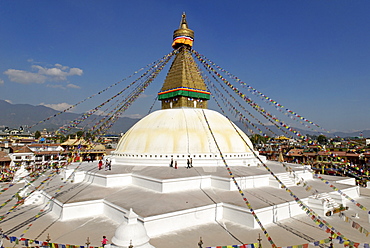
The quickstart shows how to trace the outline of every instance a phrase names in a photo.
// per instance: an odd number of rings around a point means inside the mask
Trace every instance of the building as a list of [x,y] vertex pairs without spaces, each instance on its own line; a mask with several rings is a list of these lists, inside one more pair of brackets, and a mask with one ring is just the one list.
[[14,164],[28,166],[35,163],[35,155],[33,151],[27,146],[13,146],[13,153],[11,153],[9,154],[12,159],[12,161]]
[[65,149],[59,144],[54,144],[44,143],[46,144],[40,143],[36,143],[28,145],[28,147],[34,154],[36,163],[44,163],[48,161],[52,161],[57,160],[55,161],[61,160],[63,159],[65,155],[64,153]]
[[2,170],[8,168],[9,168],[11,161],[12,161],[11,158],[8,153],[1,151],[0,152],[0,169]]
[[87,141],[82,138],[78,138],[77,136],[74,138],[69,137],[67,141],[64,142],[60,145],[64,148],[65,152],[65,155],[68,157],[69,161],[91,161],[103,159],[103,158],[107,153],[107,151],[104,145],[100,144],[93,144]]
[[1,131],[0,129],[0,139],[4,139],[4,140],[8,139],[12,140],[27,139],[33,139],[34,137],[32,133],[24,127],[22,126],[21,126],[17,129],[12,129],[8,127],[4,127]]

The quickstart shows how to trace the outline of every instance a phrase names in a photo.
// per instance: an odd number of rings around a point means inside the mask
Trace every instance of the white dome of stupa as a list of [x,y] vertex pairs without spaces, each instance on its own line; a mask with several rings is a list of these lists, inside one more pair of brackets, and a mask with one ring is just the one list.
[[190,158],[197,164],[204,166],[211,166],[224,165],[221,159],[220,150],[226,160],[233,165],[245,166],[250,165],[255,165],[256,161],[255,157],[251,150],[253,146],[247,135],[225,117],[219,113],[215,111],[207,109],[189,108],[178,108],[174,109],[164,109],[156,111],[143,118],[124,134],[118,144],[116,149],[113,153],[113,158],[116,164],[137,165],[163,165],[168,166],[169,162],[171,158],[183,164]]
[[248,166],[257,165],[258,161],[256,157],[257,152],[253,152],[253,147],[247,135],[220,113],[207,109],[210,98],[210,93],[198,68],[191,53],[192,42],[188,42],[188,39],[183,39],[184,35],[193,40],[193,31],[188,28],[185,14],[183,14],[180,26],[174,33],[174,40],[173,47],[178,50],[165,79],[161,89],[158,93],[158,99],[162,104],[162,109],[149,114],[138,122],[122,136],[112,157],[112,163],[119,165],[162,166],[168,166],[172,161],[179,166],[186,166],[191,157],[193,166],[225,166],[222,156],[228,165],[241,166]]

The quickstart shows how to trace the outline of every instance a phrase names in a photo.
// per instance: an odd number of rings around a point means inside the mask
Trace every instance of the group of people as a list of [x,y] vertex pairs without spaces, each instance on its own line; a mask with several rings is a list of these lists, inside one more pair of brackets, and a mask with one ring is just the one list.
[[[188,158],[187,160],[187,164],[186,168],[189,169],[187,168],[191,168],[193,167],[192,162],[192,158]],[[173,168],[177,169],[177,161],[174,161],[172,157],[170,163],[170,167],[175,167]]]
[[111,160],[107,159],[104,162],[104,159],[102,160],[103,159],[99,160],[98,164],[98,168],[99,170],[103,169],[104,166],[105,168],[105,170],[111,170]]
[[90,162],[94,162],[94,157],[89,155],[87,156],[83,159],[89,163]]
[[189,169],[187,168],[192,168],[193,167],[192,162],[192,158],[188,158],[187,161],[187,167],[185,168]]

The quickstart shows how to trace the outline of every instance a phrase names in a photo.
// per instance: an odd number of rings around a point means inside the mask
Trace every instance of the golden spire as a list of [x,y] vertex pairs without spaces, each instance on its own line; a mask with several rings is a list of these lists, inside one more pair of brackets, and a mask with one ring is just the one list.
[[184,45],[191,47],[192,47],[194,38],[194,31],[188,28],[188,25],[186,19],[186,15],[187,14],[183,13],[179,28],[180,29],[175,30],[173,36],[173,42],[172,46],[175,50],[176,49],[181,46]]
[[190,50],[193,43],[194,31],[189,29],[188,26],[185,13],[183,13],[179,29],[174,31],[174,40],[172,45],[174,49],[179,49],[179,52],[176,56],[167,75],[161,90],[158,94],[158,99],[162,101],[162,109],[187,107],[192,108],[207,108],[207,102],[210,98],[210,94],[207,90],[207,88],[191,53]]
[[185,12],[183,12],[182,17],[180,24],[179,29],[188,29],[186,18],[186,16]]

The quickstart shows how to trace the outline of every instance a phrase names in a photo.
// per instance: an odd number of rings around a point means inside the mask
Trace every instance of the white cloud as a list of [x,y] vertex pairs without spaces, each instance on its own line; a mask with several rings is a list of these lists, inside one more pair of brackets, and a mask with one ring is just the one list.
[[67,84],[67,88],[69,88],[80,89],[81,87],[77,85],[71,84]]
[[69,72],[69,76],[76,75],[81,76],[83,74],[83,70],[78,68],[71,68]]
[[144,116],[140,114],[130,114],[128,115],[124,115],[121,117],[127,117],[135,119],[140,119]]
[[21,70],[9,69],[3,73],[6,75],[8,75],[8,77],[10,81],[24,84],[39,83],[45,83],[47,79],[47,77],[43,75],[35,73],[25,71]]
[[106,111],[98,110],[94,112],[95,115],[104,116],[108,114],[104,112]]
[[62,70],[66,70],[69,68],[66,66],[62,66],[62,65],[57,63],[56,65],[55,63],[55,66],[62,69]]
[[67,88],[63,85],[57,84],[48,84],[45,86],[52,88],[59,88],[64,90]]
[[[70,107],[71,106],[73,105],[66,103],[50,104],[41,103],[38,105],[42,105],[48,107],[49,107],[55,110],[60,111],[64,110]],[[69,110],[68,112],[70,112]]]
[[[38,65],[32,65],[31,67],[34,72],[26,71],[23,70],[9,69],[3,73],[8,76],[10,81],[23,84],[28,84],[37,83],[42,84],[46,82],[62,82],[67,81],[67,78],[71,76],[80,76],[83,74],[83,70],[78,68],[71,68],[67,66],[64,66],[60,64],[55,64],[54,67],[49,68]],[[32,58],[29,62],[33,62]]]
[[0,85],[3,85],[4,84],[4,80],[0,79]]
[[38,70],[38,74],[47,76],[50,81],[66,81],[68,76],[73,76],[77,75],[80,76],[84,73],[81,69],[77,68],[70,68],[66,66],[63,66],[59,64],[55,64],[55,67],[51,68],[47,68],[37,65],[33,65],[32,68]]
[[48,84],[45,86],[52,88],[57,88],[65,90],[65,89],[69,88],[76,89],[80,89],[81,87],[77,85],[69,83],[70,84],[65,85],[57,84]]
[[152,95],[148,95],[144,93],[142,93],[139,97],[139,98],[143,98],[152,97]]

